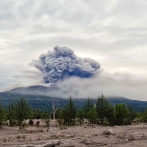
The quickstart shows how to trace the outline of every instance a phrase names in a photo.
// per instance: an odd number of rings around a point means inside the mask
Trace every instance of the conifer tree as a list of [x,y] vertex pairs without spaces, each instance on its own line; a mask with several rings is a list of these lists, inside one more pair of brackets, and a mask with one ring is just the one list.
[[97,114],[101,124],[102,126],[104,123],[104,119],[108,119],[107,120],[109,123],[110,124],[112,125],[113,123],[113,115],[114,109],[112,105],[107,101],[103,95],[101,95],[98,99],[96,104],[96,108]]
[[63,112],[64,124],[66,125],[70,125],[68,126],[75,124],[76,112],[76,108],[73,101],[72,102],[72,97],[70,97],[68,104],[64,107]]
[[89,111],[93,108],[94,105],[91,99],[89,97],[85,103],[83,110],[84,110],[84,116],[87,120],[88,119],[88,115]]
[[14,126],[16,124],[15,111],[15,106],[13,102],[12,104],[8,106],[8,118],[10,126]]
[[147,108],[143,114],[142,118],[145,123],[147,122]]
[[27,101],[22,98],[18,100],[15,102],[15,117],[18,122],[18,124],[20,127],[21,130],[22,128],[22,123],[25,119],[29,118],[30,114],[30,109],[27,103],[25,102]]
[[125,104],[116,104],[115,107],[115,121],[116,125],[121,125],[126,124],[131,121],[128,120],[130,119],[129,116],[129,111]]
[[88,116],[89,121],[92,125],[92,129],[94,126],[94,125],[97,121],[97,115],[96,108],[94,106],[93,109],[92,107],[90,111],[89,109]]
[[84,113],[82,109],[80,109],[77,111],[77,115],[78,121],[80,123],[80,127],[83,123],[84,121]]
[[5,118],[5,112],[1,104],[0,107],[0,127],[1,129]]

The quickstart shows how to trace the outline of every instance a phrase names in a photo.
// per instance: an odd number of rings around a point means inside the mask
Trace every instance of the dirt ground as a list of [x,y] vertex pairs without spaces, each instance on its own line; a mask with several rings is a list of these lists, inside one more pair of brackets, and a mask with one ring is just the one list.
[[138,124],[140,125],[120,126],[109,127],[97,126],[96,124],[94,129],[90,125],[76,126],[65,128],[62,129],[64,130],[59,130],[59,128],[54,125],[51,125],[49,132],[47,132],[47,128],[43,127],[27,127],[20,131],[18,127],[8,127],[4,126],[2,130],[0,132],[0,147],[22,147],[20,146],[27,147],[147,147],[147,125],[145,124]]

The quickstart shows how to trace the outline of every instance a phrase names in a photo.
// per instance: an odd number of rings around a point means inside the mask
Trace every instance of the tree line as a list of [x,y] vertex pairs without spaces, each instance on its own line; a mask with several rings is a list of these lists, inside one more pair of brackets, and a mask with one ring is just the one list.
[[147,122],[147,108],[145,112],[139,112],[133,109],[135,108],[124,105],[126,104],[121,103],[117,104],[114,106],[110,103],[108,101],[104,96],[105,95],[101,95],[97,100],[96,104],[94,104],[92,100],[89,97],[85,103],[85,105],[80,109],[76,108],[76,107],[70,96],[70,98],[68,104],[63,108],[59,110],[57,115],[60,125],[66,125],[68,126],[77,124],[77,123],[81,125],[84,124],[84,121],[92,124],[93,127],[94,125],[95,124],[104,125],[108,125],[112,126],[117,125],[129,125],[133,123],[143,122]]
[[[78,124],[81,125],[85,123],[89,123],[93,126],[92,127],[96,124],[103,125],[108,125],[112,126],[117,125],[129,125],[133,123],[140,122],[147,122],[147,109],[143,112],[138,112],[133,109],[133,107],[129,107],[122,103],[114,105],[114,106],[110,103],[107,100],[104,96],[105,95],[101,95],[97,100],[98,101],[94,104],[93,102],[89,97],[82,108],[77,108],[71,97],[69,99],[68,104],[64,107],[57,110],[56,115],[56,119],[59,125],[62,126],[69,126]],[[17,100],[11,104],[6,108],[3,108],[1,104],[0,107],[0,127],[2,127],[2,125],[7,125],[14,126],[18,125],[21,129],[23,126],[23,121],[27,119],[30,119],[29,124],[33,126],[33,119],[44,119],[47,125],[48,128],[49,126],[49,119],[53,116],[52,112],[46,111],[42,111],[37,109],[33,109],[29,106],[24,98],[19,98],[21,99]],[[7,121],[9,121],[9,124],[7,124]]]

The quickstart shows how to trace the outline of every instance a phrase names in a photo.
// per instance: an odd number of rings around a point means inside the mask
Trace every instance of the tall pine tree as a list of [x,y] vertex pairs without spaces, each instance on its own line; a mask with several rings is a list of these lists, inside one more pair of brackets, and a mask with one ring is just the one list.
[[85,103],[83,110],[84,110],[84,116],[87,120],[88,119],[88,115],[89,111],[93,108],[94,105],[92,100],[91,100],[89,97]]
[[64,125],[70,125],[68,126],[73,125],[75,124],[76,112],[76,108],[73,101],[72,102],[72,97],[70,97],[68,104],[64,107],[63,112]]
[[112,125],[113,123],[113,113],[114,115],[113,111],[114,113],[114,108],[113,107],[102,94],[98,99],[96,105],[97,114],[101,124],[102,126],[104,123],[104,119],[107,119],[108,123]]
[[30,109],[28,105],[24,99],[22,98],[18,100],[17,100],[15,104],[15,117],[18,122],[18,125],[20,126],[20,130],[22,127],[22,122],[26,119],[30,117]]

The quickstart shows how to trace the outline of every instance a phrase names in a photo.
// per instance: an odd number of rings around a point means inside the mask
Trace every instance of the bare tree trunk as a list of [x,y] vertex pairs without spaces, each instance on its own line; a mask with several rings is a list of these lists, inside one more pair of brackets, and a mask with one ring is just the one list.
[[53,118],[55,121],[55,115],[56,111],[54,109],[53,114]]
[[53,102],[52,106],[53,110],[53,120],[57,119],[55,118],[56,116],[56,112],[58,109],[58,104],[56,100],[56,103],[54,99]]

